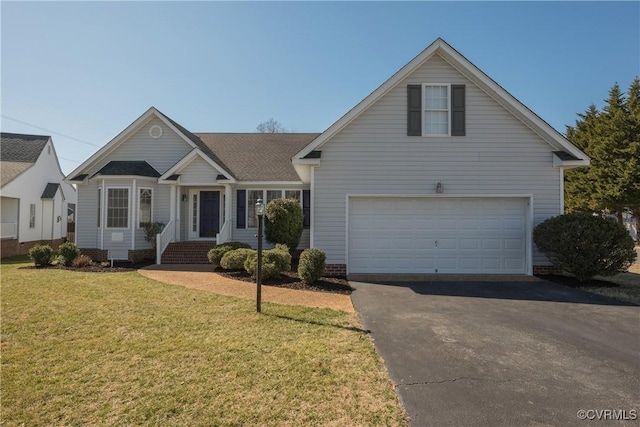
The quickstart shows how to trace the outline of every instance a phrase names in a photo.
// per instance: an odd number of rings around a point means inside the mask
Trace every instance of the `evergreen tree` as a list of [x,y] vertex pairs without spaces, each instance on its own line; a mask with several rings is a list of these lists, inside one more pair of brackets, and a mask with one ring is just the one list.
[[632,211],[637,220],[640,215],[640,81],[637,76],[630,86],[627,98],[621,91],[617,82],[611,89],[602,111],[598,111],[594,104],[583,114],[579,114],[575,127],[567,127],[567,138],[591,157],[591,166],[587,168],[580,168],[567,171],[565,177],[565,203],[567,211],[583,211],[615,214],[621,223],[624,210]]

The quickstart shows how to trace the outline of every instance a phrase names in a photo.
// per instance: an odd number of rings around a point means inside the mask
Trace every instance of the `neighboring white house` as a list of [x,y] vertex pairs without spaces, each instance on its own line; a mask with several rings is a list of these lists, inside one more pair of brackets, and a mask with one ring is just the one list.
[[67,236],[67,219],[69,206],[73,209],[76,203],[76,192],[72,185],[66,183],[58,161],[51,137],[47,136],[0,133],[0,140],[0,212],[1,222],[0,229],[2,240],[2,256],[26,253],[30,247],[39,242],[45,242],[55,247]]
[[[140,225],[147,220],[167,223],[162,236],[161,251],[171,242],[165,256],[180,247],[186,252],[232,239],[255,243],[256,225],[253,206],[258,198],[294,197],[302,202],[306,227],[300,247],[317,247],[327,252],[328,274],[409,273],[531,274],[549,267],[549,261],[535,250],[531,237],[533,226],[563,211],[563,170],[590,164],[587,156],[441,39],[437,40],[321,134],[193,134],[153,107],[69,175],[69,182],[78,183],[77,238],[80,249],[98,258],[127,258],[137,251],[150,249]],[[183,254],[165,260],[174,262],[191,260]]]

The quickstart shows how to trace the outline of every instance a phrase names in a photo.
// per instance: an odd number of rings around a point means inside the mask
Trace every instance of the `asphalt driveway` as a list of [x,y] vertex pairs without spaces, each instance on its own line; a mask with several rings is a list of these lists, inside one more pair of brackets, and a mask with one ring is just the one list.
[[376,347],[383,358],[414,426],[538,426],[637,425],[640,414],[640,308],[584,292],[541,281],[500,283],[492,282],[353,283],[352,301],[366,328],[371,331]]

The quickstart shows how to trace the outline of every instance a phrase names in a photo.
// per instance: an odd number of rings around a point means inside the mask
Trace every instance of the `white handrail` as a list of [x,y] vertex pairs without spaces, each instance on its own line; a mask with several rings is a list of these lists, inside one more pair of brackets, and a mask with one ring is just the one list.
[[228,221],[225,221],[219,233],[217,233],[216,240],[216,244],[219,245],[223,243],[227,242],[231,240],[232,221],[230,220],[226,220]]
[[175,228],[173,225],[173,221],[169,221],[165,226],[162,232],[156,235],[156,263],[161,265],[161,258],[162,254],[169,244],[174,240],[175,234]]

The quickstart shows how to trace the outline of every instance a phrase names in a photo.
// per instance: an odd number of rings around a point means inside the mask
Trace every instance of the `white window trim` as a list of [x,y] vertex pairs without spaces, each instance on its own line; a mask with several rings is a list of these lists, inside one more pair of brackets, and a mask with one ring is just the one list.
[[[132,190],[130,186],[124,186],[106,186],[104,194],[105,199],[104,214],[104,228],[110,230],[127,230],[131,229],[132,222],[131,221],[132,211],[131,206],[132,194]],[[108,227],[109,201],[109,189],[128,189],[128,197],[127,220],[128,227]]]
[[149,187],[139,186],[141,187],[137,187],[137,214],[138,212],[137,219],[137,226],[138,230],[144,228],[140,226],[140,199],[141,201],[140,192],[143,190],[150,190],[151,192],[151,203],[150,222],[154,222],[154,191],[153,187]]
[[302,209],[303,205],[303,196],[302,189],[296,188],[274,188],[270,189],[252,188],[247,188],[245,194],[245,204],[246,208],[245,219],[246,229],[253,230],[257,230],[257,226],[255,227],[249,227],[249,193],[252,191],[262,191],[262,197],[263,203],[267,203],[266,201],[267,191],[280,191],[281,193],[280,198],[284,198],[286,191],[297,191],[299,194],[299,202]]
[[[423,137],[451,137],[451,84],[445,83],[423,83],[422,86],[421,100],[422,106],[421,116],[422,134]],[[427,111],[444,111],[442,110],[427,110],[426,106],[425,97],[427,87],[447,87],[447,105],[448,125],[447,134],[430,134],[426,133],[426,129],[425,116]]]

